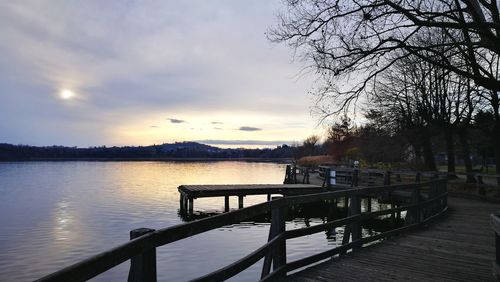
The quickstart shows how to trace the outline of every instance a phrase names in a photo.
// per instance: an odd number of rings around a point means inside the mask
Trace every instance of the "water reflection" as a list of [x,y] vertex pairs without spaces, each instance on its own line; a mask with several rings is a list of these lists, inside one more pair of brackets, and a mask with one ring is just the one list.
[[[0,281],[30,281],[120,244],[129,240],[129,231],[141,227],[159,229],[185,222],[178,215],[179,201],[178,186],[184,184],[265,184],[282,183],[285,169],[283,164],[267,163],[224,162],[28,162],[24,163],[0,163],[0,227]],[[185,281],[208,273],[242,258],[267,242],[269,227],[269,214],[244,223],[220,228],[157,249],[158,281]],[[293,260],[322,251],[341,242],[344,228],[335,229],[288,241],[288,259]],[[346,211],[341,204],[333,210],[326,203],[318,209],[316,205],[294,207],[288,213],[286,228],[290,229],[311,226],[345,215]],[[224,198],[208,198],[195,201],[196,218],[219,213],[224,209]],[[125,281],[128,274],[128,263],[124,263],[97,277],[92,281]],[[257,281],[263,264],[257,263],[231,280],[236,281]],[[249,196],[244,199],[246,206],[266,201],[266,196]],[[387,223],[367,223],[362,232],[380,232],[378,228]],[[233,196],[230,205],[237,208],[237,199]],[[377,203],[373,202],[371,207],[376,208]]]
[[71,232],[76,229],[72,227],[74,223],[75,224],[73,215],[71,213],[69,202],[65,199],[61,200],[63,201],[57,203],[57,207],[54,212],[54,221],[55,219],[54,227],[54,231],[53,238],[56,240],[66,240],[74,237],[77,234],[71,234]]

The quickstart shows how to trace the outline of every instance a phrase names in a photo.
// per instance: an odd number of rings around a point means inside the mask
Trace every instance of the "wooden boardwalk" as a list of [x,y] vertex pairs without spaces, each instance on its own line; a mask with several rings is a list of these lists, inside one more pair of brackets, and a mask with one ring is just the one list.
[[349,254],[344,257],[316,265],[287,277],[287,281],[495,281],[492,275],[492,266],[495,256],[495,238],[490,223],[490,214],[500,211],[500,205],[481,201],[456,198],[448,198],[449,212],[445,217],[432,224],[426,229],[411,232]]

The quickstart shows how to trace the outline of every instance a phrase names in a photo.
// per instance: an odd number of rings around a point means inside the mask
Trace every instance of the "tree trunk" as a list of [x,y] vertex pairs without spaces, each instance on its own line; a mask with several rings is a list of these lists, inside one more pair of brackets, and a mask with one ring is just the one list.
[[447,160],[448,170],[448,178],[456,178],[455,171],[456,171],[455,156],[455,149],[453,137],[453,129],[446,127],[444,131],[446,147]]
[[412,145],[415,155],[415,166],[416,170],[420,170],[422,168],[421,163],[422,154],[421,153],[421,147],[419,145],[413,144]]
[[473,175],[472,174],[472,163],[470,157],[470,147],[468,141],[468,135],[466,127],[458,130],[458,134],[459,140],[461,147],[461,151],[462,157],[464,161],[467,177],[466,183],[475,183],[476,181]]
[[435,160],[431,142],[429,137],[422,137],[425,138],[425,139],[422,145],[423,149],[423,153],[425,168],[428,170],[433,171],[437,171],[437,168]]

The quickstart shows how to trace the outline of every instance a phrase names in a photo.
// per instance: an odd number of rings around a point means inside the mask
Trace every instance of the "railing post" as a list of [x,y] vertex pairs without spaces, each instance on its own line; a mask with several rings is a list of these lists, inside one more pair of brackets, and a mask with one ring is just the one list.
[[421,222],[420,209],[420,186],[418,185],[413,189],[412,193],[411,198],[412,196],[412,204],[416,204],[418,205],[413,208],[412,216],[411,214],[411,220],[410,224],[416,223],[420,223]]
[[297,184],[297,169],[296,165],[293,165],[292,170],[292,182],[293,184]]
[[[276,226],[275,231],[277,236],[285,232],[285,207],[280,205],[280,206],[276,207],[272,209],[272,224]],[[284,237],[278,242],[275,251],[273,261],[273,271],[276,271],[280,267],[286,265],[286,241]]]
[[353,187],[357,187],[358,185],[358,179],[359,171],[358,169],[354,169],[352,177],[352,181],[351,186]]
[[400,182],[398,183],[402,182],[401,174],[399,173],[397,174],[396,175],[396,182]]
[[391,183],[391,181],[390,176],[391,172],[387,170],[386,172],[385,170],[384,177],[384,185],[390,185]]
[[477,175],[477,183],[480,184],[484,184],[483,181],[483,176],[481,175]]
[[[272,249],[271,253],[268,253],[264,259],[264,263],[261,275],[262,279],[270,273],[271,261],[273,265],[273,271],[275,271],[282,266],[286,265],[286,239],[283,237]],[[271,225],[269,233],[268,241],[285,232],[285,216],[286,208],[279,201],[272,206],[271,211]],[[276,276],[276,278],[284,277],[287,272],[283,272]],[[283,197],[272,197],[273,200],[277,199],[281,199]]]
[[[361,199],[360,194],[359,196],[356,190],[351,196],[350,198],[350,202],[349,211],[352,216],[361,214]],[[352,241],[356,241],[361,239],[362,237],[362,232],[361,225],[359,220],[352,222],[352,227],[351,231],[352,237]],[[361,245],[356,245],[355,249],[361,247]]]
[[[443,193],[447,192],[447,181],[445,180],[444,179],[441,183],[441,193]],[[443,209],[447,207],[448,206],[447,203],[448,196],[446,196],[445,198],[444,196],[443,203]]]
[[283,184],[290,184],[290,179],[291,167],[290,165],[286,165],[285,178]]
[[309,173],[309,168],[307,168],[309,167],[305,168],[304,173],[302,184],[310,184]]
[[[152,248],[143,252],[143,253],[131,258],[130,270],[129,271],[128,282],[157,282],[156,265],[156,249]],[[130,231],[130,241],[141,236],[156,231],[153,229],[145,228],[133,229],[135,230]]]
[[329,191],[331,188],[331,169],[329,168],[328,167],[325,171],[324,178],[325,176],[326,185],[326,187]]
[[[434,198],[440,194],[439,190],[440,186],[439,188],[440,183],[435,182],[431,182],[429,185],[428,197],[429,199],[433,199]],[[430,216],[431,216],[438,212],[439,208],[439,202],[437,202],[436,200],[430,204],[428,209],[430,210]]]
[[500,281],[500,234],[499,236],[500,228],[500,221],[498,215],[499,214],[491,214],[490,217],[490,223],[492,228],[494,232],[495,240],[495,260],[493,264],[493,274],[497,281]]

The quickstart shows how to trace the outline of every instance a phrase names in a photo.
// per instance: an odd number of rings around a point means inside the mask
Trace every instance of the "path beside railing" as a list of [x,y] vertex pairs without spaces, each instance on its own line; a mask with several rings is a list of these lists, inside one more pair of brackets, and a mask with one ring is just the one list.
[[486,281],[495,281],[492,272],[492,265],[495,258],[495,239],[490,223],[490,214],[495,213],[499,210],[499,205],[477,200],[471,200],[449,197],[449,210],[444,219],[426,229],[421,229],[393,238],[386,240],[382,243],[365,248],[358,252],[353,252],[340,259],[336,259],[314,266],[288,277],[286,281]]

